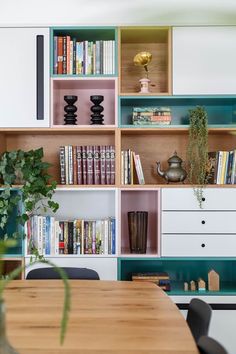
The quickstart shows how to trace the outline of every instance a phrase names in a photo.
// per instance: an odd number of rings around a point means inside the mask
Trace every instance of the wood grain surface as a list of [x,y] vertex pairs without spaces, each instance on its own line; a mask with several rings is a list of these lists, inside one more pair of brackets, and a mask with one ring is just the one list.
[[73,354],[77,353],[92,354],[117,354],[121,353],[134,354],[139,353],[174,354],[197,354],[198,352],[192,336],[184,319],[174,303],[168,297],[164,292],[155,285],[150,283],[99,281],[70,281],[72,298],[68,329],[64,345],[60,347],[59,338],[59,329],[62,312],[63,296],[63,283],[59,280],[19,280],[11,283],[5,291],[4,296],[7,309],[7,334],[12,345],[22,354],[54,354],[58,353]]

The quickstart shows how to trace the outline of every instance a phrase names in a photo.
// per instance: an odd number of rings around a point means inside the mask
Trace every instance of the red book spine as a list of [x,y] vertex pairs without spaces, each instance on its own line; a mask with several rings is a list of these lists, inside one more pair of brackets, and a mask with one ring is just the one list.
[[100,147],[98,146],[94,146],[94,155],[93,153],[94,160],[94,183],[97,184],[101,184],[101,177],[100,160]]
[[100,160],[101,176],[101,184],[104,185],[106,184],[106,153],[105,146],[100,146]]
[[59,254],[64,254],[64,246],[65,248],[64,239],[64,223],[63,221],[59,221],[59,226],[61,230],[61,232],[59,234]]
[[63,61],[62,65],[63,63],[62,67],[63,71],[62,72],[63,74],[67,74],[67,37],[65,36],[63,36]]
[[63,72],[63,37],[58,37],[58,56],[57,60],[58,64],[58,74],[62,74]]
[[77,182],[79,185],[83,184],[83,180],[82,165],[82,147],[80,146],[76,146],[76,152],[77,168]]
[[83,179],[83,184],[87,184],[87,148],[86,146],[82,146],[82,163]]
[[105,149],[106,150],[105,157],[105,168],[106,180],[106,184],[111,184],[111,168],[110,151],[110,146],[106,146]]
[[115,146],[111,145],[110,148],[110,154],[111,170],[111,182],[110,182],[113,186],[115,183]]
[[87,146],[87,184],[91,185],[92,184],[94,183],[93,178],[94,177],[93,174],[93,150],[92,146],[88,145],[90,146]]

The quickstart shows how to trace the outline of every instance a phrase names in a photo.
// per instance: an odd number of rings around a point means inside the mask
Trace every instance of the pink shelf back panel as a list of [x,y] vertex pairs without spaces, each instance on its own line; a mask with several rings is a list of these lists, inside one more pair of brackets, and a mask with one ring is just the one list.
[[127,215],[128,211],[148,211],[148,219],[147,242],[147,254],[157,254],[158,225],[158,191],[152,190],[147,191],[145,190],[124,191],[124,189],[121,193],[121,253],[127,253],[127,249],[129,249],[129,242],[128,221],[128,217]]
[[53,82],[53,125],[64,125],[64,107],[67,103],[63,100],[65,95],[74,95],[78,96],[78,100],[75,104],[77,107],[77,125],[90,125],[90,121],[92,113],[90,109],[93,104],[90,100],[91,95],[104,95],[104,100],[100,105],[104,107],[104,111],[102,113],[104,116],[104,125],[115,125],[116,104],[115,103],[115,80],[84,80],[86,81],[78,80],[57,80]]

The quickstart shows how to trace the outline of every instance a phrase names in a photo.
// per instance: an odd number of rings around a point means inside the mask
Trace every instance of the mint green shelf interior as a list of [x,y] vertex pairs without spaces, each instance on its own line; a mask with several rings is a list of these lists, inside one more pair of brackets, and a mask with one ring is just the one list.
[[[51,77],[108,77],[112,77],[117,76],[117,69],[118,65],[117,56],[117,37],[118,39],[117,31],[118,31],[116,27],[109,27],[111,26],[103,27],[96,27],[94,26],[90,27],[86,26],[82,27],[66,27],[52,27],[50,30],[50,67]],[[61,75],[53,75],[53,36],[71,36],[71,38],[75,38],[79,41],[83,41],[88,40],[86,41],[107,40],[114,40],[116,44],[115,45],[115,75],[103,75],[105,74],[97,75],[69,75],[65,74]]]
[[[132,273],[145,272],[166,272],[170,275],[171,288],[170,295],[236,295],[236,258],[189,258],[185,259],[177,258],[163,258],[159,259],[151,258],[142,259],[138,258],[118,258],[118,280],[132,280]],[[193,280],[197,281],[200,277],[207,282],[208,276],[208,272],[213,269],[220,274],[220,292],[212,292],[208,291],[202,292],[197,291],[192,293],[191,291],[185,292],[183,289],[184,282],[189,282]]]
[[197,106],[202,106],[206,109],[208,116],[208,122],[210,127],[232,127],[236,126],[236,96],[179,96],[158,96],[157,97],[151,96],[124,96],[119,98],[119,127],[135,127],[150,128],[154,125],[140,125],[136,126],[132,125],[132,117],[133,107],[138,107],[142,108],[147,107],[166,106],[171,108],[172,114],[172,124],[159,126],[160,127],[189,127],[189,110]]

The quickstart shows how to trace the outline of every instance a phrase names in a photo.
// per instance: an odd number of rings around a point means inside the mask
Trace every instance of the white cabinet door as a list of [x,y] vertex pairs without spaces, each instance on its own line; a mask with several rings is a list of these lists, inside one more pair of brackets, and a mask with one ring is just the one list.
[[0,28],[0,41],[1,45],[0,68],[0,127],[49,127],[49,28]]
[[215,26],[211,27],[177,27],[173,28],[173,93],[177,95],[186,94],[236,94],[236,30],[236,26],[219,27]]

